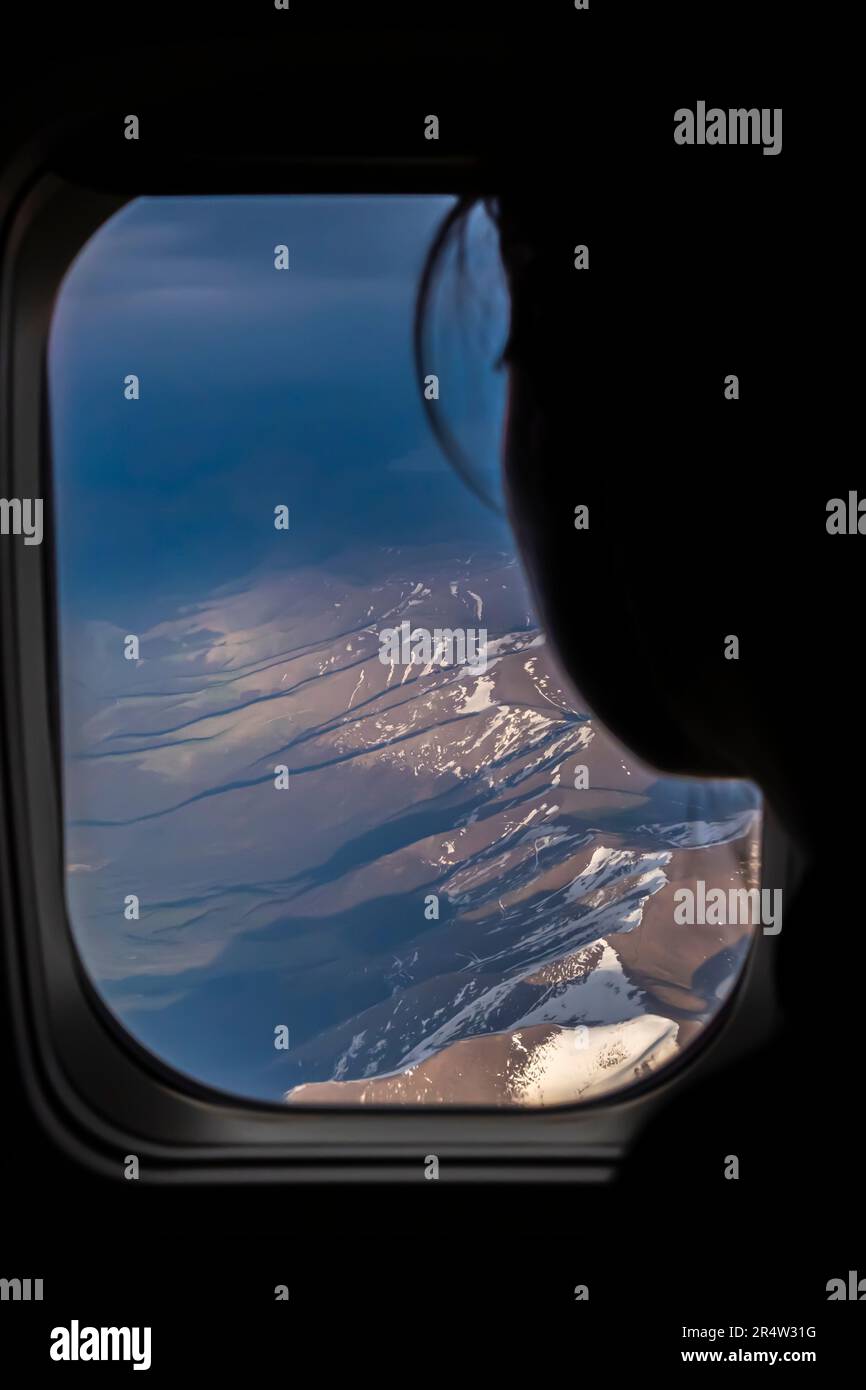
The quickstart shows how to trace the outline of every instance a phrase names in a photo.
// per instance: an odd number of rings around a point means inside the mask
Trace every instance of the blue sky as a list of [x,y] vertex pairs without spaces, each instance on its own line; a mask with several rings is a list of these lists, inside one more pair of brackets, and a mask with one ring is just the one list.
[[[452,201],[444,197],[145,198],[134,201],[102,227],[73,264],[61,290],[51,335],[50,376],[63,602],[74,614],[127,623],[152,619],[152,601],[185,598],[263,564],[302,564],[335,556],[349,544],[389,545],[440,538],[445,521],[449,539],[507,538],[502,524],[474,500],[440,455],[419,403],[411,352],[411,324],[419,271],[433,232]],[[450,338],[443,330],[443,407],[468,446],[496,466],[504,384],[492,369],[494,350],[473,356],[460,334],[455,314]],[[291,544],[272,528],[273,505],[291,506]],[[142,380],[140,401],[124,400],[123,379],[132,371]],[[273,247],[289,245],[291,270],[275,271]]]

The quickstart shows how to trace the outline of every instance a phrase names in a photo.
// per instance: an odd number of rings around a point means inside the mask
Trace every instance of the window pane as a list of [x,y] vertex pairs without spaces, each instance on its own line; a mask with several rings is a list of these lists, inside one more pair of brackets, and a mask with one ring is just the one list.
[[[679,1056],[717,1011],[743,965],[753,926],[676,924],[673,893],[683,886],[729,889],[759,883],[760,796],[751,784],[661,778],[616,744],[559,682],[532,610],[507,525],[473,496],[438,452],[423,415],[410,350],[414,295],[424,254],[450,198],[379,197],[139,198],[106,224],[84,249],[64,281],[51,334],[50,373],[58,558],[67,898],[74,939],[93,984],[127,1031],[177,1071],[225,1092],[271,1102],[560,1104],[610,1094]],[[504,386],[472,325],[442,332],[436,367],[442,407],[465,449],[487,469],[498,454]],[[492,261],[482,325],[494,338],[506,315]],[[490,228],[474,228],[479,256]]]

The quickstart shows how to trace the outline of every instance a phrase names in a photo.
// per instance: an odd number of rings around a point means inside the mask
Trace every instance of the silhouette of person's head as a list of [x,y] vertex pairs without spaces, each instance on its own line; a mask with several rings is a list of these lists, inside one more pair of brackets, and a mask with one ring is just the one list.
[[[508,406],[504,466],[508,513],[544,628],[562,666],[596,714],[629,749],[660,770],[680,774],[751,777],[760,785],[796,841],[812,850],[831,834],[839,775],[853,750],[852,632],[841,598],[852,578],[855,542],[826,534],[826,501],[835,488],[819,476],[793,485],[793,461],[780,455],[780,410],[790,409],[797,387],[772,340],[762,355],[753,323],[739,323],[736,267],[708,267],[698,248],[678,247],[666,262],[638,257],[622,227],[605,225],[587,271],[574,267],[571,228],[579,222],[569,198],[556,199],[532,186],[485,203],[496,224],[510,300],[510,334],[503,358],[508,370]],[[464,198],[455,207],[431,250],[419,293],[416,342],[423,353],[423,325],[435,278],[450,239],[459,235],[476,200]],[[815,757],[816,721],[829,700],[841,715],[842,747]],[[770,281],[759,313],[781,333],[787,309]],[[741,372],[736,387],[725,387],[732,362]],[[838,607],[824,600],[836,588]]]

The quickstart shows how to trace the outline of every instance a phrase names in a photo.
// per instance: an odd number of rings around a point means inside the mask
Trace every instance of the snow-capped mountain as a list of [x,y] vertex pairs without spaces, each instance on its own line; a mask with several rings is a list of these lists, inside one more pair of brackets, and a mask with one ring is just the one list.
[[[340,567],[263,573],[192,608],[179,609],[140,634],[139,661],[124,660],[122,631],[93,623],[67,634],[63,656],[68,894],[74,930],[86,965],[127,1028],[176,1067],[247,1095],[306,1102],[555,1104],[616,1090],[677,1054],[717,1010],[746,955],[751,927],[675,927],[672,891],[697,877],[722,887],[757,884],[760,811],[753,786],[663,778],[632,760],[567,692],[529,610],[520,571],[505,555],[393,550],[341,560]],[[382,633],[404,623],[415,629],[486,633],[484,669],[421,659],[383,659]],[[129,894],[139,898],[139,917],[123,914]],[[290,1032],[288,1049],[273,1046],[280,1025]],[[586,621],[615,620],[594,609]]]

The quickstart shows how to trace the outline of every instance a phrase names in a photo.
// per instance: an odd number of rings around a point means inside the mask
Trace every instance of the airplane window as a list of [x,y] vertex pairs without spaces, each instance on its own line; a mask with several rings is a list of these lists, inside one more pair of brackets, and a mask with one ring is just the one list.
[[[73,938],[92,983],[127,1033],[181,1075],[238,1098],[284,1104],[528,1106],[597,1100],[653,1075],[692,1046],[726,1001],[758,927],[733,913],[677,921],[677,891],[745,893],[760,886],[761,796],[751,783],[660,777],[612,739],[557,675],[532,610],[507,522],[464,485],[432,439],[419,394],[428,391],[494,487],[503,411],[503,382],[487,349],[506,316],[494,280],[479,335],[444,315],[431,380],[417,383],[410,340],[416,287],[426,252],[450,197],[380,196],[140,197],[108,221],[79,254],[59,291],[49,350],[54,488],[67,902]],[[469,248],[477,260],[495,241],[479,212]]]

